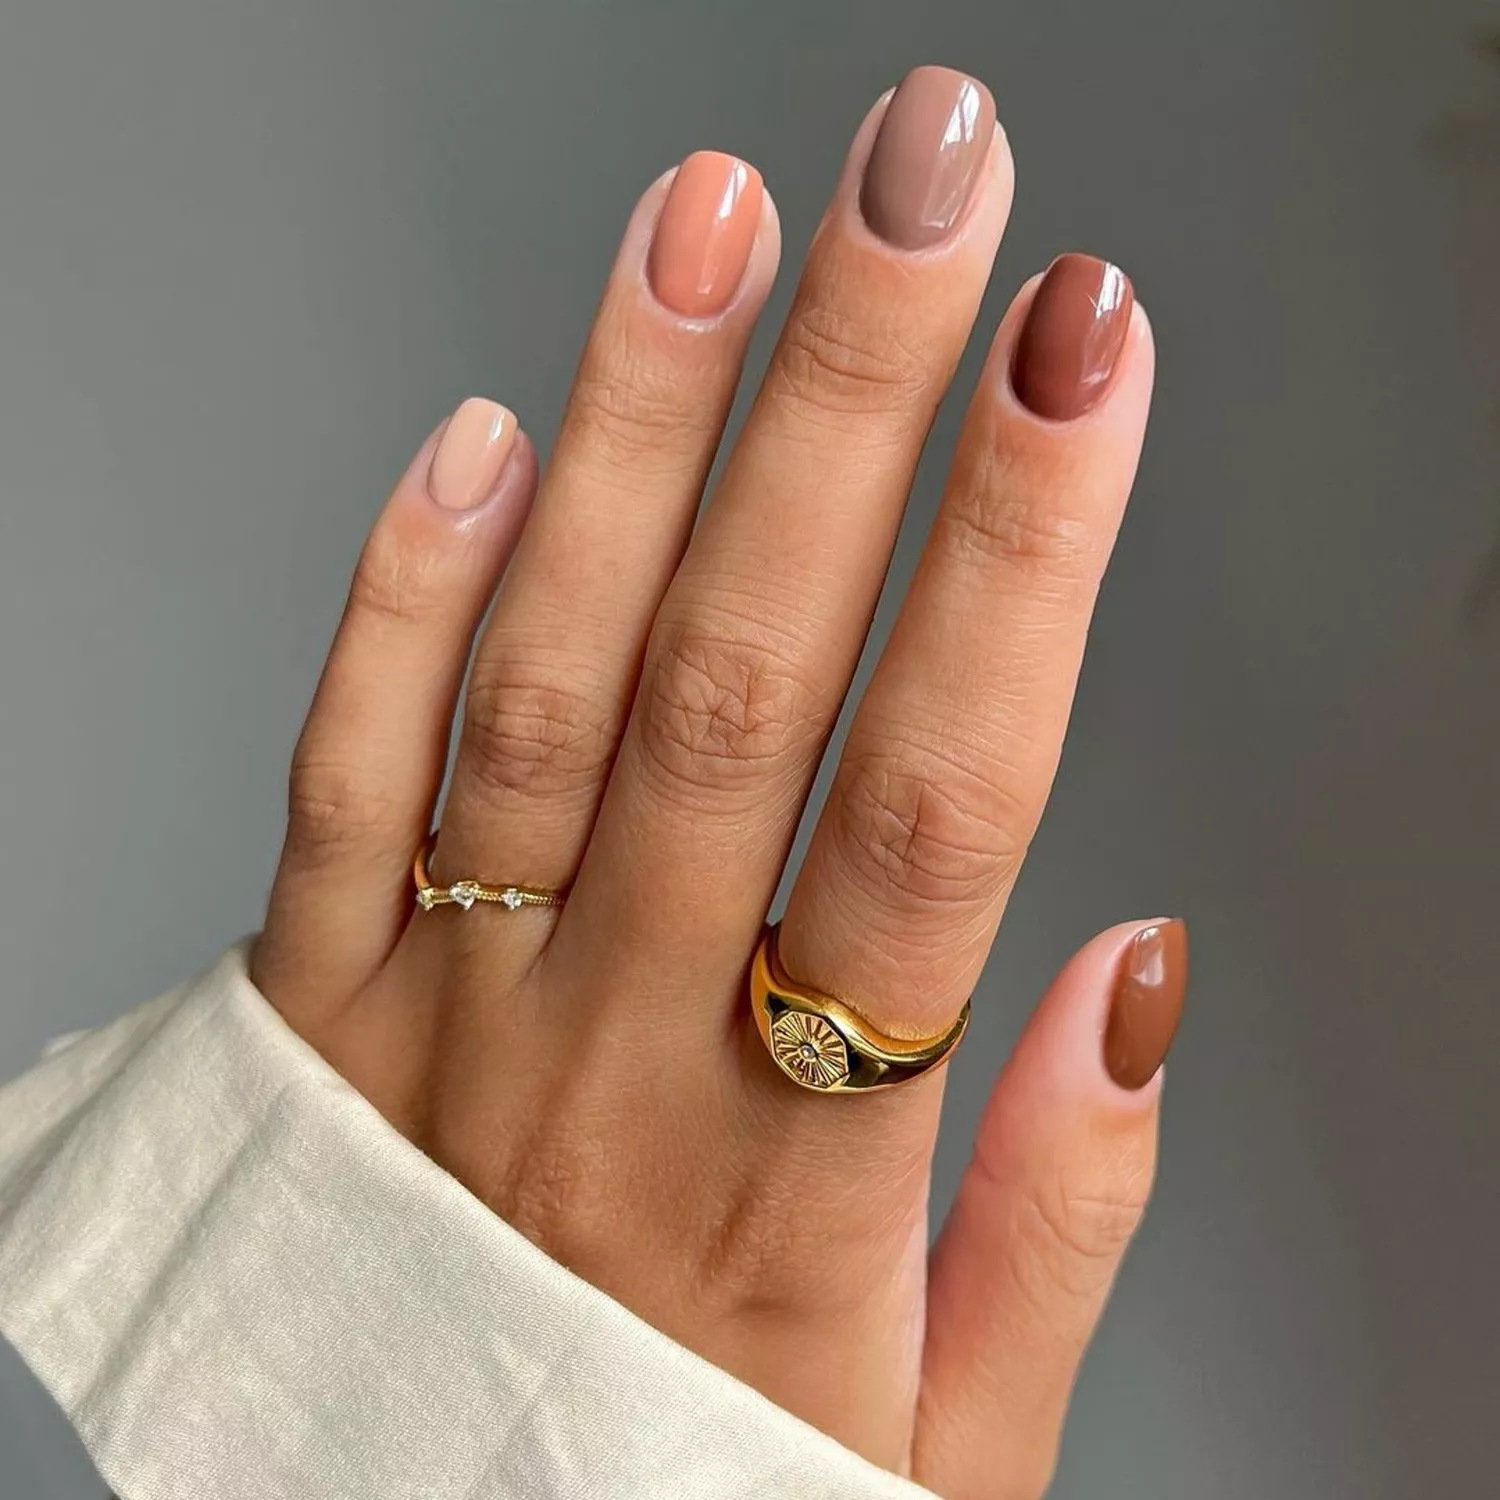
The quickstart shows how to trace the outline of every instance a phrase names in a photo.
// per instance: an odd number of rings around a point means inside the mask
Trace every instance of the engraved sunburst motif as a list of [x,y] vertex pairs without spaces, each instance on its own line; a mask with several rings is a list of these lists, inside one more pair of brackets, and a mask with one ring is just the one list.
[[775,1018],[770,1028],[773,1055],[782,1068],[799,1083],[814,1089],[830,1089],[847,1080],[850,1069],[846,1045],[834,1027],[823,1017],[788,1009]]

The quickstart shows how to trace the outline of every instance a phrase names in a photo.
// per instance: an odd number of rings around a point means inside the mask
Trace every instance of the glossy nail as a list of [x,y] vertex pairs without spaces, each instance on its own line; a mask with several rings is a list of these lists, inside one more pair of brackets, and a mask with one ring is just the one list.
[[1153,1078],[1167,1055],[1177,1029],[1185,997],[1188,972],[1188,947],[1186,925],[1178,919],[1151,925],[1138,932],[1122,956],[1115,976],[1104,1042],[1104,1058],[1107,1070],[1117,1084],[1131,1091],[1142,1087]]
[[516,441],[517,419],[506,407],[485,399],[470,398],[456,410],[443,433],[429,467],[427,486],[431,498],[446,509],[463,512],[477,507],[493,493]]
[[648,277],[657,299],[674,312],[693,318],[715,317],[728,307],[742,281],[752,253],[761,218],[763,186],[760,174],[745,162],[725,154],[705,151],[693,154],[683,162],[672,183],[653,236],[648,261]]
[[1134,299],[1130,281],[1119,268],[1103,260],[1080,254],[1066,254],[1055,260],[1038,286],[1016,345],[1011,374],[1013,388],[1024,405],[1043,418],[1071,420],[1090,410],[1106,393],[1129,330]]
[[864,175],[859,205],[866,222],[877,235],[899,248],[913,250],[934,245],[954,228],[971,196],[990,149],[996,117],[993,98],[984,85],[960,73],[941,67],[927,66],[914,69],[897,88],[884,115]]

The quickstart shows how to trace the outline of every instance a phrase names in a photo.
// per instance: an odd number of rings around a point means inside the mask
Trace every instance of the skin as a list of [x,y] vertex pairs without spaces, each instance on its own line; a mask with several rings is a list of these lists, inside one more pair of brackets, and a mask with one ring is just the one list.
[[[929,1256],[927,1197],[943,1074],[883,1094],[829,1098],[798,1091],[772,1067],[749,1020],[744,978],[817,766],[862,646],[922,445],[974,322],[1011,203],[1012,157],[997,129],[981,184],[954,234],[917,254],[889,247],[860,218],[857,187],[886,99],[859,131],[757,401],[696,531],[692,523],[781,247],[769,195],[739,293],[719,317],[685,319],[652,295],[646,257],[671,174],[649,189],[630,220],[546,475],[521,436],[496,494],[473,512],[434,505],[424,482],[441,428],[417,455],[372,531],[292,767],[290,827],[252,975],[283,1016],[406,1134],[519,1231],[651,1322],[870,1458],[953,1499],[1040,1496],[1050,1478],[1070,1386],[1153,1178],[1160,1076],[1133,1092],[1113,1084],[1100,1057],[1113,974],[1140,922],[1101,934],[1063,970],[996,1084],[955,1209]],[[852,1000],[885,1030],[917,1036],[945,1029],[978,979],[1055,771],[1093,602],[1134,475],[1153,379],[1150,328],[1138,307],[1108,391],[1087,415],[1066,423],[1037,418],[1014,395],[1007,373],[1034,281],[1003,317],[959,441],[944,502],[894,633],[861,705],[782,925],[781,956],[800,981]],[[572,887],[562,910],[414,912],[409,860],[433,821],[454,714],[464,723],[433,867],[436,875]]]

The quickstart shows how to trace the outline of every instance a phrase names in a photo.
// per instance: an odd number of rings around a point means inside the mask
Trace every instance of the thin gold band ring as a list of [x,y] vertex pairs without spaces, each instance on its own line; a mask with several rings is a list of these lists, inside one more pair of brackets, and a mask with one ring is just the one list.
[[444,886],[435,885],[430,878],[428,867],[439,832],[434,830],[418,851],[412,863],[417,905],[425,912],[442,905],[456,905],[467,911],[477,903],[497,904],[512,911],[525,907],[561,907],[566,899],[566,892],[521,884],[489,885],[473,879],[463,879]]

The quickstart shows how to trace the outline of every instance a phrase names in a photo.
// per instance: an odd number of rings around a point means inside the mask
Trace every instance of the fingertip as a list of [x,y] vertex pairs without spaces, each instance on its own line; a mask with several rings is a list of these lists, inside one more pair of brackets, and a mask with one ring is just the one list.
[[760,170],[745,158],[717,150],[697,150],[659,176],[642,195],[630,216],[611,281],[658,323],[673,331],[706,332],[754,319],[769,292],[779,263],[781,241],[779,217]]
[[1126,1093],[1138,1093],[1153,1084],[1159,1091],[1161,1070],[1180,1023],[1188,981],[1188,941],[1186,924],[1179,918],[1152,921],[1139,928],[1116,959],[1111,980],[1103,1048],[1105,1069],[1112,1081]]
[[1024,1097],[1023,1110],[1091,1108],[1100,1122],[1115,1118],[1126,1124],[1151,1115],[1159,1102],[1164,1062],[1180,1023],[1187,983],[1187,926],[1180,918],[1160,917],[1123,922],[1096,935],[1070,958],[1048,988],[1026,1028],[996,1092]]
[[773,270],[779,263],[782,246],[782,229],[778,206],[770,187],[762,180],[762,191],[760,216],[761,220],[759,237],[757,241],[756,254],[769,260]]
[[[912,69],[899,84],[886,90],[871,104],[850,142],[824,228],[838,224],[858,242],[904,264],[978,253],[991,262],[1005,229],[1013,202],[1015,173],[1009,139],[997,115],[992,93],[982,81],[960,70],[926,65]],[[909,159],[936,148],[944,159],[941,187]],[[986,140],[982,156],[972,150],[980,138]]]
[[1150,317],[1144,302],[1137,290],[1132,314],[1132,337],[1139,342],[1154,346],[1154,333]]
[[1141,392],[1142,402],[1148,406],[1154,383],[1156,363],[1156,349],[1152,322],[1138,292],[1131,313],[1130,323],[1121,353],[1115,382],[1117,386],[1128,385]]
[[488,398],[470,397],[461,402],[443,427],[423,478],[428,496],[443,509],[454,513],[471,511],[484,504],[494,493],[515,447],[519,431],[518,419],[509,408]]

